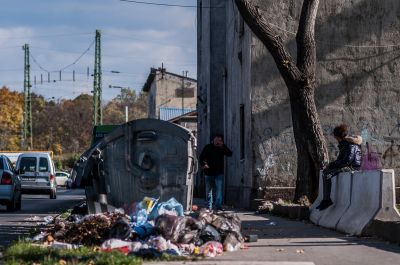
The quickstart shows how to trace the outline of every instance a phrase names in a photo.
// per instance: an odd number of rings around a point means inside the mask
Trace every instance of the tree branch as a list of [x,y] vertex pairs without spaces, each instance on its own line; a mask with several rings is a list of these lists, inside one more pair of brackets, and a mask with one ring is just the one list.
[[292,84],[301,80],[303,75],[299,69],[294,63],[294,61],[289,53],[283,45],[282,39],[274,33],[272,29],[264,18],[259,12],[257,8],[251,4],[249,0],[235,0],[238,9],[241,15],[246,23],[257,37],[261,40],[273,57],[278,69],[280,72],[286,83]]
[[315,23],[319,4],[319,0],[304,0],[301,13],[298,30],[296,37],[297,47],[297,65],[300,70],[310,82],[315,82],[316,53],[315,34]]

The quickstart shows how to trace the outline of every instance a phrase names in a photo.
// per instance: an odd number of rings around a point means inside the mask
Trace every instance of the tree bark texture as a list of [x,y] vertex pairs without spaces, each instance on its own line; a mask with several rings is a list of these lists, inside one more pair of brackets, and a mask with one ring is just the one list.
[[253,5],[251,0],[235,0],[236,4],[241,15],[248,26],[266,47],[272,56],[281,75],[288,89],[291,108],[293,130],[297,151],[297,177],[296,184],[295,201],[299,199],[302,195],[307,195],[310,200],[314,201],[318,193],[319,170],[328,163],[328,153],[326,144],[316,107],[314,97],[316,82],[315,72],[316,70],[316,48],[314,31],[319,1],[320,0],[304,0],[296,38],[297,48],[297,62],[294,61],[290,54],[284,46],[282,39],[277,35],[271,27],[267,19],[261,15],[257,7]]

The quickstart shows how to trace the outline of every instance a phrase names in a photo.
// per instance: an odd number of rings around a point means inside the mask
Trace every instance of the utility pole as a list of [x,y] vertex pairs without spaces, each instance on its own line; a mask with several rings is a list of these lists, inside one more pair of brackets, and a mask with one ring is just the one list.
[[102,125],[102,109],[101,105],[102,91],[102,83],[101,60],[101,34],[100,30],[96,30],[95,45],[95,57],[94,72],[93,95],[93,108],[94,112],[93,117],[93,125]]
[[181,94],[182,98],[181,96],[182,102],[182,115],[184,115],[184,92],[185,88],[184,90],[185,86],[185,77],[187,78],[188,71],[182,71],[182,96]]
[[30,64],[29,60],[30,56],[29,49],[29,45],[25,44],[23,47],[24,53],[24,106],[23,137],[23,146],[29,150],[32,150],[33,145],[32,132],[32,111],[31,98],[31,94],[30,87],[31,89],[30,78]]

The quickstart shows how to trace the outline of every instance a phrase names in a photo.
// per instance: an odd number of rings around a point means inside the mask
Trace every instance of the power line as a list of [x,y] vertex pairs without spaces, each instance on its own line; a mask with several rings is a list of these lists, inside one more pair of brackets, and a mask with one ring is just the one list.
[[19,36],[15,37],[5,36],[0,36],[0,39],[5,39],[3,38],[10,39],[22,39],[37,38],[62,37],[80,36],[83,35],[91,35],[94,33],[73,33],[69,34],[62,34],[44,35],[40,35],[34,36],[36,35],[30,36]]
[[131,0],[119,0],[122,2],[128,2],[138,4],[152,5],[159,6],[177,7],[194,8],[198,7],[197,6],[193,5],[188,5],[170,4],[154,2],[141,1]]
[[92,42],[86,50],[72,63],[66,66],[59,70],[62,71],[68,68],[73,65],[74,65],[87,53],[88,53],[92,46],[94,45],[95,41],[92,41]]
[[63,67],[62,67],[58,70],[54,70],[52,71],[48,70],[41,65],[35,58],[31,52],[30,56],[36,65],[42,70],[48,73],[51,72],[59,72],[64,70],[74,65],[86,54],[87,54],[92,47],[94,45],[95,41],[92,41],[88,48],[84,51],[71,63]]
[[[131,59],[144,61],[148,61],[149,59],[148,57],[132,56],[117,55],[107,54],[102,54],[102,57],[117,58]],[[167,57],[162,60],[169,62],[169,64],[184,66],[196,65],[196,61],[170,61]],[[35,46],[31,46],[32,48],[50,51],[51,52],[67,53],[74,54],[79,54],[80,52],[62,50],[60,49],[50,49],[42,47]],[[94,53],[87,53],[90,55],[94,55]]]
[[[199,7],[196,5],[188,5],[174,4],[170,4],[155,2],[144,1],[128,0],[119,0],[122,2],[128,2],[136,4],[152,5],[157,6],[177,7],[190,8],[197,8]],[[225,8],[221,6],[202,6],[198,8]]]
[[38,62],[32,54],[31,52],[30,55],[30,56],[35,64],[42,70],[46,72],[50,72],[50,71],[41,66],[42,65],[38,63]]

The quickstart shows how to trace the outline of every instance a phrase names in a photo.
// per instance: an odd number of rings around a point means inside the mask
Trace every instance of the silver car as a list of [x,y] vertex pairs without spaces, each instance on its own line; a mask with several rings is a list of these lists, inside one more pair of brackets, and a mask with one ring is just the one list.
[[56,195],[57,187],[55,176],[55,169],[53,161],[48,153],[24,153],[19,156],[16,165],[16,169],[21,179],[22,187],[22,194],[48,194],[50,197],[50,199],[56,199]]
[[16,174],[11,162],[6,156],[0,155],[0,203],[2,205],[6,205],[8,211],[21,210],[21,183],[20,178]]

